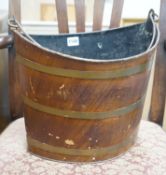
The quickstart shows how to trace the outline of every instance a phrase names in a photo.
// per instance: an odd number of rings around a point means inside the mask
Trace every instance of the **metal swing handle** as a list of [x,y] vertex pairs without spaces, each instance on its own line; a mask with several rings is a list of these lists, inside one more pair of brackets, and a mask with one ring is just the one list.
[[4,33],[0,34],[0,49],[4,49],[12,46],[13,42],[13,38],[11,34],[10,36],[8,33]]

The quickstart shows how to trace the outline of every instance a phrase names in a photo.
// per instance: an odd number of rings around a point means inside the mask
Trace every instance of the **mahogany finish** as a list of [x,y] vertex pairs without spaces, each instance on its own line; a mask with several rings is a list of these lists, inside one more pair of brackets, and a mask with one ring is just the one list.
[[103,14],[104,8],[105,0],[95,0],[94,7],[93,23],[93,31],[101,30],[102,26]]
[[55,0],[56,4],[57,17],[59,30],[59,33],[69,33],[68,20],[67,9],[66,0]]
[[[10,109],[11,115],[13,119],[20,117],[23,115],[22,110],[22,103],[20,93],[20,86],[18,80],[18,72],[17,63],[15,63],[15,51],[11,49],[10,48],[9,55],[9,65],[10,69],[9,74],[9,80],[10,88],[9,86],[10,100]],[[56,9],[57,13],[57,17],[59,30],[59,33],[69,33],[68,18],[66,0],[55,0]],[[76,22],[77,33],[78,32],[84,32],[85,30],[85,21],[86,23],[85,15],[86,11],[85,4],[85,0],[75,0]],[[95,7],[93,20],[94,24],[93,25],[93,29],[97,30],[101,29],[102,20],[103,16],[104,4],[105,0],[95,0],[94,3],[94,7]],[[119,27],[121,18],[123,3],[124,0],[114,0],[114,5],[113,5],[111,21],[112,21],[110,28],[115,27]],[[9,5],[9,12],[10,12],[9,16],[10,18],[14,16],[17,20],[17,21],[21,22],[21,1],[19,0],[10,0]]]
[[150,106],[149,120],[159,124],[162,125],[164,114],[165,105],[166,89],[166,71],[165,67],[166,63],[166,51],[164,48],[164,41],[166,41],[166,0],[161,0],[160,5],[160,19],[159,23],[160,33],[160,38],[159,45],[157,50],[156,59],[155,69],[153,85],[152,93],[151,108]]
[[85,32],[85,0],[75,0],[75,5],[76,19],[76,24],[77,26],[76,25],[77,31],[78,32]]
[[114,0],[113,3],[112,12],[110,24],[110,28],[114,28],[119,27],[121,19],[122,13],[123,8],[124,0]]
[[17,20],[17,21],[21,22],[21,0],[9,0],[9,18],[15,17]]
[[[22,114],[22,109],[24,112],[26,129],[27,133],[28,149],[33,153],[45,157],[58,160],[86,162],[93,161],[102,160],[116,156],[122,153],[133,145],[136,138],[140,120],[142,115],[143,105],[151,68],[151,64],[153,60],[155,51],[155,47],[133,59],[111,62],[94,62],[75,60],[46,50],[39,46],[34,44],[20,34],[17,30],[11,29],[14,39],[14,43],[13,47],[10,51],[9,62],[11,74],[10,79],[11,86],[13,90],[11,94],[13,107],[15,103],[21,108],[13,108],[12,113]],[[77,77],[61,76],[49,73],[48,69],[54,68],[55,69],[80,71],[84,72],[88,71],[100,73],[107,72],[115,72],[123,70],[133,70],[140,66],[140,71],[136,72],[129,76],[121,75],[103,79],[99,78],[91,79],[87,77]],[[65,0],[56,0],[56,7],[59,14],[58,20],[60,32],[68,32],[67,15]],[[100,28],[104,5],[103,3],[99,19],[96,26]],[[114,7],[121,9],[123,1],[121,0],[119,6],[115,2]],[[43,69],[43,71],[38,71],[35,69]],[[99,2],[95,1],[97,7]],[[117,16],[119,20],[120,11]],[[66,12],[62,13],[63,8]],[[116,26],[116,23],[110,26]]]
[[[134,144],[136,137],[138,128],[142,113],[143,105],[149,77],[151,64],[153,60],[155,51],[155,47],[152,48],[151,51],[141,55],[136,58],[123,61],[109,62],[91,62],[71,59],[48,51],[34,44],[26,39],[17,31],[13,29],[14,41],[14,47],[16,50],[16,60],[19,64],[19,75],[22,95],[24,103],[24,112],[26,128],[27,132],[28,148],[32,153],[45,157],[58,160],[86,162],[102,160],[116,156],[122,153]],[[129,76],[118,75],[113,78],[107,78],[103,79],[99,78],[91,79],[87,77],[82,78],[66,76],[59,76],[55,74],[50,74],[46,68],[60,68],[61,70],[94,71],[98,73],[102,73],[106,71],[114,71],[134,69],[138,66],[142,67],[142,65],[147,65],[144,69]],[[39,67],[44,70],[37,71]]]
[[[10,46],[8,54],[9,60],[9,94],[10,110],[11,118],[14,119],[19,118],[17,117],[22,117],[23,113],[22,105],[23,105],[21,98],[20,89],[18,69],[17,64],[15,61],[15,48]],[[9,19],[12,18],[14,18],[21,23],[21,0],[9,0]]]

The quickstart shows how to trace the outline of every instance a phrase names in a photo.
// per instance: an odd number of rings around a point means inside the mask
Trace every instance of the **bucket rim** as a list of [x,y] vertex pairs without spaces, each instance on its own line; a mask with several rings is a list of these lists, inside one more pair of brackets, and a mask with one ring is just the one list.
[[[40,49],[45,52],[48,52],[54,55],[57,55],[63,58],[67,59],[74,60],[82,62],[97,63],[109,63],[120,62],[134,60],[143,56],[149,53],[155,49],[159,42],[160,37],[160,33],[158,25],[155,23],[152,17],[153,16],[150,16],[151,22],[152,20],[153,30],[153,36],[148,48],[143,52],[136,55],[131,56],[117,59],[117,58],[104,59],[100,60],[102,59],[85,58],[76,56],[73,56],[68,54],[64,54],[64,53],[52,50],[40,45],[30,40],[24,36],[17,30],[11,30],[16,34],[22,39],[37,48]],[[133,24],[135,25],[126,26],[121,27],[112,29],[110,30],[114,30],[121,29],[131,27],[137,25],[139,24]],[[92,33],[95,33],[100,32],[98,31],[94,32]],[[107,31],[109,30],[104,30],[101,32]],[[140,24],[144,24],[142,23],[138,23]],[[88,32],[91,33],[93,32]],[[79,34],[81,34],[80,32]],[[60,35],[62,35],[61,33]],[[63,35],[65,35],[64,33]],[[66,35],[68,35],[67,33]],[[155,40],[155,44],[154,42]]]

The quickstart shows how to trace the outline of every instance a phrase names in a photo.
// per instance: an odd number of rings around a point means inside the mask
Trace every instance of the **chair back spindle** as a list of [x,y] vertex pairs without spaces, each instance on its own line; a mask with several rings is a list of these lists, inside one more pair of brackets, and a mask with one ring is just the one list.
[[17,20],[17,21],[21,22],[21,5],[20,0],[9,0],[9,18],[10,18],[14,16]]
[[112,13],[110,23],[110,28],[115,28],[120,26],[120,24],[122,13],[123,8],[124,0],[114,0],[113,2]]
[[80,32],[85,32],[85,0],[75,0],[75,5],[76,19],[76,28],[77,30],[75,31]]
[[105,0],[95,0],[94,4],[94,8],[93,21],[93,31],[101,30],[102,27],[103,15],[104,8]]
[[[67,0],[55,0],[56,8],[59,33],[69,33],[69,25],[67,7]],[[104,8],[106,4],[106,0],[94,0],[93,11],[93,22],[92,27],[93,31],[97,31],[102,30],[102,24],[103,20]],[[86,14],[85,0],[74,0],[75,6],[76,26],[76,31],[79,32],[85,32],[86,24],[85,14]],[[113,3],[112,11],[111,20],[109,28],[112,28],[119,27],[121,18],[124,0],[114,0]]]
[[55,2],[56,6],[57,16],[58,23],[59,33],[69,33],[68,21],[67,8],[66,0],[56,0]]

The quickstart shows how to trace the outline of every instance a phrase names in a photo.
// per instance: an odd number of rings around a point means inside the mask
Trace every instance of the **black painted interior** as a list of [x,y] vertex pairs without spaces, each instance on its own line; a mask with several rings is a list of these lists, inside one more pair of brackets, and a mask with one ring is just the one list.
[[[138,24],[126,27],[110,30],[98,32],[85,33],[69,34],[63,34],[51,36],[36,35],[31,36],[41,45],[49,49],[66,54],[78,57],[90,59],[109,59],[107,60],[114,59],[119,59],[128,57],[136,55],[141,53],[147,50],[151,42],[153,33],[153,27],[152,22],[147,20],[147,23]],[[68,46],[67,42],[67,38],[69,38],[70,37],[78,37],[79,39],[79,45],[75,46]]]

